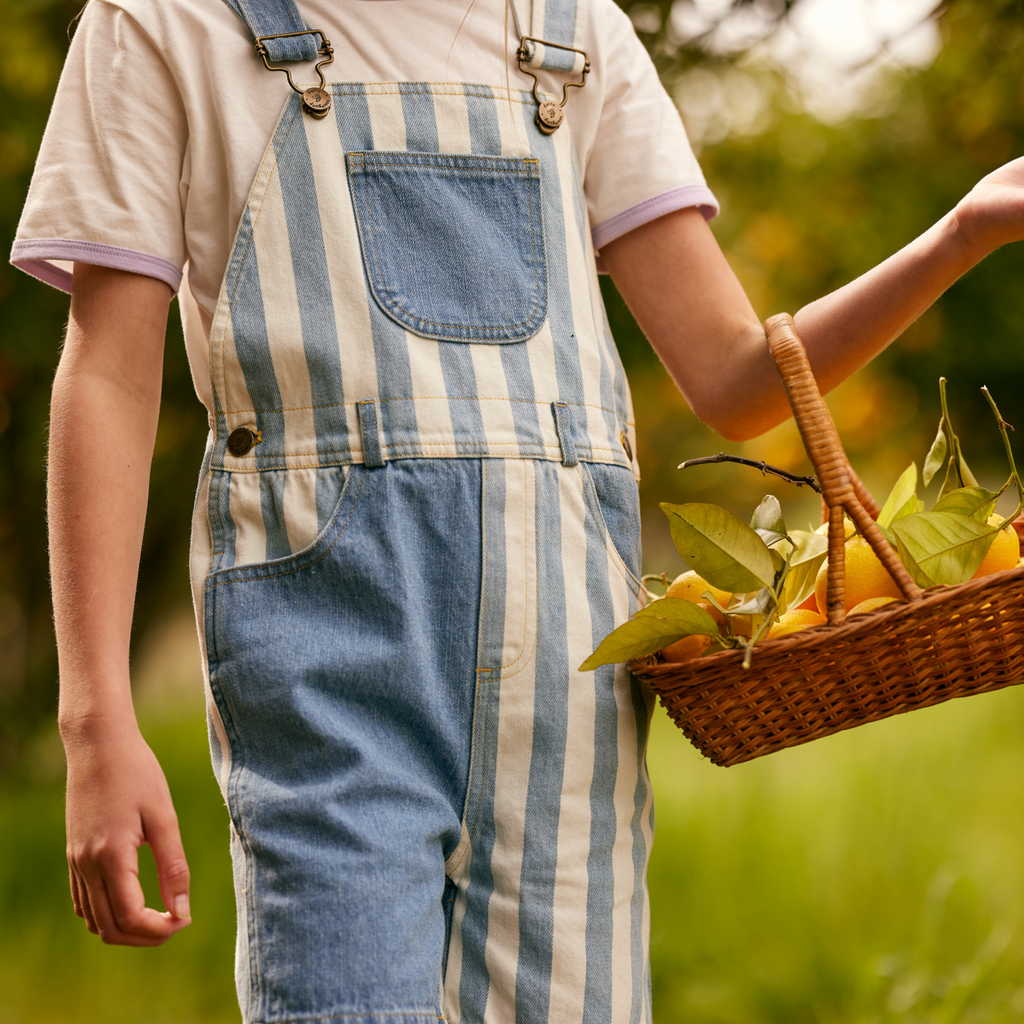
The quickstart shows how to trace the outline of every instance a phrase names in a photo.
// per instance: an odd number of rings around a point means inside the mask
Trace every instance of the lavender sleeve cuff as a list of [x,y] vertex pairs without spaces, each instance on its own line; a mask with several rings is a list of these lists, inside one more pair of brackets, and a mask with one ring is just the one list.
[[48,284],[70,293],[73,275],[62,263],[82,262],[131,272],[165,281],[175,293],[180,289],[182,270],[166,259],[148,254],[112,246],[71,239],[30,239],[14,241],[9,262],[13,265]]
[[[595,250],[599,252],[602,247],[617,238],[642,225],[674,211],[695,206],[699,208],[705,219],[710,220],[719,213],[719,203],[707,185],[689,185],[660,194],[617,214],[593,228],[592,237]],[[606,272],[599,254],[597,260],[598,271]]]

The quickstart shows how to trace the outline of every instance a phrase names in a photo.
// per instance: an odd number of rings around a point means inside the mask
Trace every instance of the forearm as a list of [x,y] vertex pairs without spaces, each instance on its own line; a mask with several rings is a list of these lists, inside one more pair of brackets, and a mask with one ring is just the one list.
[[59,720],[67,741],[92,721],[125,721],[131,714],[128,650],[148,492],[149,469],[158,418],[163,321],[126,308],[113,317],[113,323],[96,321],[87,302],[75,297],[68,335],[54,384],[51,412],[48,475],[48,517],[53,598],[61,682]]
[[148,463],[153,433],[149,416],[109,378],[86,368],[74,368],[62,363],[55,381],[51,414],[48,483],[48,510],[52,588],[61,680],[60,719],[63,729],[97,716],[121,716],[130,710],[128,650],[148,487]]
[[[605,263],[642,328],[698,417],[732,440],[743,440],[762,432],[789,416],[789,408],[769,356],[759,320],[702,217],[694,210],[680,210],[635,229],[601,249]],[[964,273],[996,248],[1024,237],[1024,157],[988,174],[952,211],[905,248],[853,282],[799,310],[794,319],[822,391],[828,391],[884,349]]]
[[987,254],[964,239],[955,214],[951,212],[896,254],[845,286],[801,308],[793,317],[822,391],[828,391],[872,359],[913,323],[961,276]]
[[[67,848],[74,910],[107,942],[132,945],[158,945],[189,923],[188,868],[166,779],[135,723],[128,672],[128,649],[159,404],[163,344],[170,290],[159,281],[124,272],[76,264],[68,333],[53,391],[48,482],[52,582],[60,671],[60,726],[67,756]],[[146,842],[153,849],[166,913],[147,908],[138,877],[137,848]]]

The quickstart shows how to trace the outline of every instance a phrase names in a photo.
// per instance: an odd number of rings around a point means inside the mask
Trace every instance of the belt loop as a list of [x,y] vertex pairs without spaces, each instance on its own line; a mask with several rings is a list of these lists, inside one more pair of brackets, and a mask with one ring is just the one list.
[[357,411],[361,436],[364,465],[369,468],[378,468],[386,465],[382,455],[380,441],[380,425],[377,413],[376,403],[374,398],[357,402]]
[[576,466],[579,460],[572,435],[572,418],[569,408],[565,403],[557,402],[552,402],[552,408],[557,432],[562,452],[562,464],[568,467]]

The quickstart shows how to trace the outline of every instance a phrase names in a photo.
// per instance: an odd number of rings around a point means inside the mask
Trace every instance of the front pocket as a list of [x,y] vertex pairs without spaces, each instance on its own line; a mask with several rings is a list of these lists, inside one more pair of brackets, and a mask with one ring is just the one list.
[[639,498],[636,481],[631,471],[622,466],[580,462],[579,467],[583,481],[584,496],[608,550],[623,571],[623,577],[637,598],[642,600],[645,590],[640,580],[641,563],[640,550],[640,517]]
[[[290,546],[286,537],[282,541],[283,552],[275,556],[267,541],[267,521],[282,521],[277,533],[285,535],[284,517],[277,515],[258,487],[248,495],[248,501],[231,500],[230,492],[230,473],[219,474],[227,479],[218,489],[222,500],[211,502],[210,516],[215,535],[220,535],[222,549],[215,553],[212,570],[206,577],[206,588],[248,580],[267,579],[296,572],[318,562],[334,545],[347,526],[362,489],[365,473],[361,465],[315,470],[311,486],[316,487],[317,476],[321,477],[320,495],[309,494],[307,516],[311,533],[316,526],[318,497],[324,507],[323,526],[309,537],[296,537]],[[245,483],[267,476],[271,474],[244,474]],[[287,470],[275,475],[291,474],[302,476],[303,470]],[[246,534],[257,534],[256,538],[246,540]]]
[[370,151],[345,154],[366,276],[376,303],[388,317],[417,334],[438,340],[498,343],[522,342],[538,332],[547,314],[547,284],[541,206],[540,169],[537,159]]

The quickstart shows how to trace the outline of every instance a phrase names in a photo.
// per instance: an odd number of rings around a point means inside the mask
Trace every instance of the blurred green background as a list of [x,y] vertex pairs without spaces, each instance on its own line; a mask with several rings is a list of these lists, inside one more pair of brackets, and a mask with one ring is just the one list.
[[[724,771],[702,761],[658,711],[649,759],[658,797],[658,839],[651,871],[653,983],[658,1024],[709,1024],[1024,1021],[1024,693],[1013,689],[922,711]],[[988,171],[1024,151],[1024,4],[1011,0],[705,0],[631,4],[622,0],[679,104],[708,179],[724,207],[713,228],[762,316],[795,308],[866,270],[927,227]],[[0,265],[0,736],[0,1023],[210,1024],[237,1020],[231,976],[234,922],[223,806],[208,766],[197,654],[188,606],[186,551],[191,489],[205,438],[205,413],[193,394],[176,324],[169,342],[136,629],[136,683],[142,723],[170,778],[194,875],[194,925],[158,951],[104,948],[71,913],[63,854],[63,760],[54,727],[56,676],[45,557],[44,468],[48,390],[67,313],[67,297]],[[880,497],[910,459],[922,460],[938,420],[937,378],[949,377],[952,412],[970,461],[986,485],[1006,476],[998,435],[977,389],[988,383],[1010,423],[1024,423],[1024,246],[999,251],[966,276],[885,354],[831,395],[830,404],[854,466]],[[725,450],[807,473],[800,442],[791,423],[743,445],[726,444],[692,417],[606,280],[608,309],[632,380],[640,438],[647,571],[680,570],[657,502],[711,499],[746,517],[767,490],[778,494],[793,527],[817,518],[814,497],[736,466],[675,470],[681,459]],[[12,239],[66,45],[65,29],[78,0],[0,0],[6,42],[0,68],[0,239]]]

